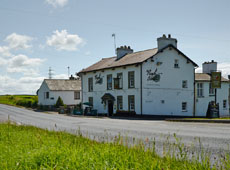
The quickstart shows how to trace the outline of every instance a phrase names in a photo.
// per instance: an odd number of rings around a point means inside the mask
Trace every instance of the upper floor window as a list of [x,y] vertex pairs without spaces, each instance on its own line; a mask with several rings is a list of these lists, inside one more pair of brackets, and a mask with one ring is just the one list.
[[179,61],[180,60],[176,59],[174,61],[174,68],[179,68]]
[[129,73],[128,71],[128,87],[130,88],[134,88],[135,86],[135,76],[134,71],[130,71]]
[[135,111],[135,100],[134,95],[129,95],[128,98],[128,105],[129,111]]
[[92,78],[88,78],[88,91],[91,92],[93,91],[93,78],[91,77]]
[[114,89],[122,89],[123,87],[123,74],[122,73],[118,73],[117,76],[117,78],[114,78]]
[[187,111],[187,102],[182,102],[182,111],[185,112]]
[[117,110],[122,110],[123,108],[123,97],[121,96],[117,96]]
[[80,91],[74,91],[74,98],[75,100],[79,100],[80,98]]
[[197,83],[197,96],[199,97],[203,97],[204,96],[203,91],[203,83]]
[[209,84],[209,95],[214,95],[214,90],[216,89],[212,88],[211,83],[209,83]]
[[112,74],[108,74],[110,75],[107,75],[107,90],[112,90]]
[[182,88],[187,88],[188,87],[187,82],[187,80],[183,80],[182,83]]

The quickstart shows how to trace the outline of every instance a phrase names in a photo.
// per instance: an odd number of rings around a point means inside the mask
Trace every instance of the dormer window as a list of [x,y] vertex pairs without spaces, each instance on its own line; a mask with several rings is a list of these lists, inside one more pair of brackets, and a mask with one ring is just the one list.
[[179,68],[179,61],[180,60],[176,59],[174,61],[174,68]]

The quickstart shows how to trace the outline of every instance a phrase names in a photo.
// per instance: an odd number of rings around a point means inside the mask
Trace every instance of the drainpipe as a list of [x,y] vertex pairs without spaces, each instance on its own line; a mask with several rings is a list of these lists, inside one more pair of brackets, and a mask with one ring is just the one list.
[[194,69],[194,84],[193,82],[194,86],[194,94],[193,107],[193,117],[195,117],[196,111],[196,89],[195,85],[196,87],[195,80],[195,67]]
[[143,100],[143,96],[142,92],[143,94],[142,87],[142,64],[141,62],[140,69],[140,81],[141,79],[140,84],[141,82],[140,87],[140,94],[141,102],[140,100],[141,112],[141,117],[143,114],[143,103],[142,98]]
[[80,75],[81,81],[81,106],[83,113],[84,116],[83,102],[83,78],[82,74]]

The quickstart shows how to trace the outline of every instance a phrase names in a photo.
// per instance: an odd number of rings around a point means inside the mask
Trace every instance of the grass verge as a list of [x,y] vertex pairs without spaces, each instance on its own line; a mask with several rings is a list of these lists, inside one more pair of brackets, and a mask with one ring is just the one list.
[[20,106],[32,108],[36,108],[38,105],[38,97],[34,95],[0,95],[0,102],[1,104],[5,104],[15,106]]
[[[199,161],[199,158],[190,160],[186,157],[181,149],[180,157],[168,154],[162,157],[158,156],[155,151],[155,147],[148,149],[145,148],[143,143],[141,143],[131,147],[121,145],[122,140],[119,136],[115,138],[113,142],[109,143],[104,142],[100,143],[83,137],[80,132],[76,135],[72,135],[64,132],[57,132],[45,130],[30,126],[19,126],[8,122],[0,124],[0,170],[9,169],[67,169],[136,169],[154,169],[167,170],[171,169],[173,170],[182,169],[184,170],[189,169],[193,170],[196,169],[211,169],[210,161],[206,159]],[[220,167],[226,169],[230,169],[229,160]],[[216,169],[217,167],[213,165],[212,169]]]

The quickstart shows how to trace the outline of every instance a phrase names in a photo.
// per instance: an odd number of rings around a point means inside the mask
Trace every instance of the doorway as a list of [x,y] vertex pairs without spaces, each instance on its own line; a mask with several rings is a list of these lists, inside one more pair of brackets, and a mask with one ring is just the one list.
[[108,100],[108,116],[112,116],[113,114],[113,101],[112,100]]

